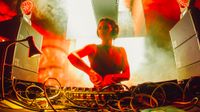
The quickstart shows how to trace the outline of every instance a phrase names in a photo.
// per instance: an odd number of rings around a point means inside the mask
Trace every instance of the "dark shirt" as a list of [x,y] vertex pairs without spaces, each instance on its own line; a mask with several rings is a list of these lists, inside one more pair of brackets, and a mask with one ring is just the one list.
[[97,72],[97,73],[103,77],[107,74],[115,74],[120,73],[123,69],[124,67],[122,55],[120,53],[120,49],[121,48],[112,46],[112,50],[110,46],[107,46],[97,45],[97,50],[95,54],[90,56],[89,57],[90,62],[91,66],[91,68]]

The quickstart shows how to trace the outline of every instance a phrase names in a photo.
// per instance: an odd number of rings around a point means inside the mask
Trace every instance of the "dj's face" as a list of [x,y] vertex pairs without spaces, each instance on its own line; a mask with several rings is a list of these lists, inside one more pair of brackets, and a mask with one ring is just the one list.
[[108,39],[113,39],[109,36],[111,36],[112,28],[111,24],[107,22],[103,21],[99,23],[97,31],[100,38],[105,39],[103,40]]

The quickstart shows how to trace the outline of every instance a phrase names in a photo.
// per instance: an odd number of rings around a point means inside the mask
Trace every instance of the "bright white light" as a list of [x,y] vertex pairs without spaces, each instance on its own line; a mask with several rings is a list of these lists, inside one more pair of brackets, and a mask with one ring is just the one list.
[[119,0],[119,4],[118,9],[119,12],[124,11],[129,11],[129,10],[125,5],[125,1],[123,0]]
[[91,0],[69,0],[67,1],[68,15],[67,34],[67,38],[79,38],[92,37],[96,37],[96,22],[92,6]]
[[144,38],[140,37],[139,38],[137,37],[129,37],[125,38],[118,38],[114,41],[114,45],[119,46],[121,46],[125,48],[127,55],[129,63],[131,69],[131,73],[138,69],[140,69],[138,68],[142,66],[140,66],[145,60],[144,54],[145,52],[145,47]]

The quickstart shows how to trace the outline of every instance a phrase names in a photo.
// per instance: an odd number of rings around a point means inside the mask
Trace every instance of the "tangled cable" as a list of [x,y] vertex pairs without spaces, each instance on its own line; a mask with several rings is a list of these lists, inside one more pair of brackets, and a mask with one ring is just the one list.
[[[62,88],[60,82],[55,78],[48,78],[43,84],[27,83],[17,80],[12,77],[12,87],[16,97],[17,101],[21,103],[16,104],[15,101],[11,100],[8,97],[7,100],[17,105],[32,111],[52,110],[56,112],[59,110],[75,110],[79,111],[83,110],[87,111],[91,110],[98,111],[110,110],[111,111],[120,111],[124,112],[129,111],[137,112],[141,109],[152,108],[168,105],[173,105],[184,110],[189,110],[195,107],[200,108],[199,103],[199,97],[198,93],[199,89],[195,89],[195,93],[191,93],[192,85],[193,87],[195,83],[195,88],[199,87],[199,83],[198,81],[194,83],[194,80],[199,80],[199,77],[193,77],[185,84],[184,88],[175,82],[153,83],[148,83],[140,84],[137,86],[127,87],[126,85],[118,83],[107,86],[101,89],[90,88],[70,87],[66,87]],[[193,98],[188,98],[187,93],[192,94]],[[52,85],[49,85],[49,82],[53,82],[54,80],[56,84]]]

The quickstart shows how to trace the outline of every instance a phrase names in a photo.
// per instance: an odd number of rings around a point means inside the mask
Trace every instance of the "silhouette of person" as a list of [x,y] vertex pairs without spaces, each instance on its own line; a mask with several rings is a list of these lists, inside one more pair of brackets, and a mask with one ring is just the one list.
[[[103,18],[99,21],[97,29],[97,34],[100,38],[102,40],[101,44],[97,45],[95,44],[91,44],[87,45],[81,49],[78,50],[73,52],[68,55],[68,58],[72,65],[83,71],[89,75],[91,81],[94,85],[94,87],[99,88],[115,83],[120,83],[120,82],[125,80],[129,80],[130,76],[130,70],[129,66],[125,49],[122,47],[113,46],[112,43],[113,39],[117,38],[119,30],[119,28],[115,21],[109,18]],[[88,56],[90,64],[90,66],[85,63],[82,59],[82,57]]]

